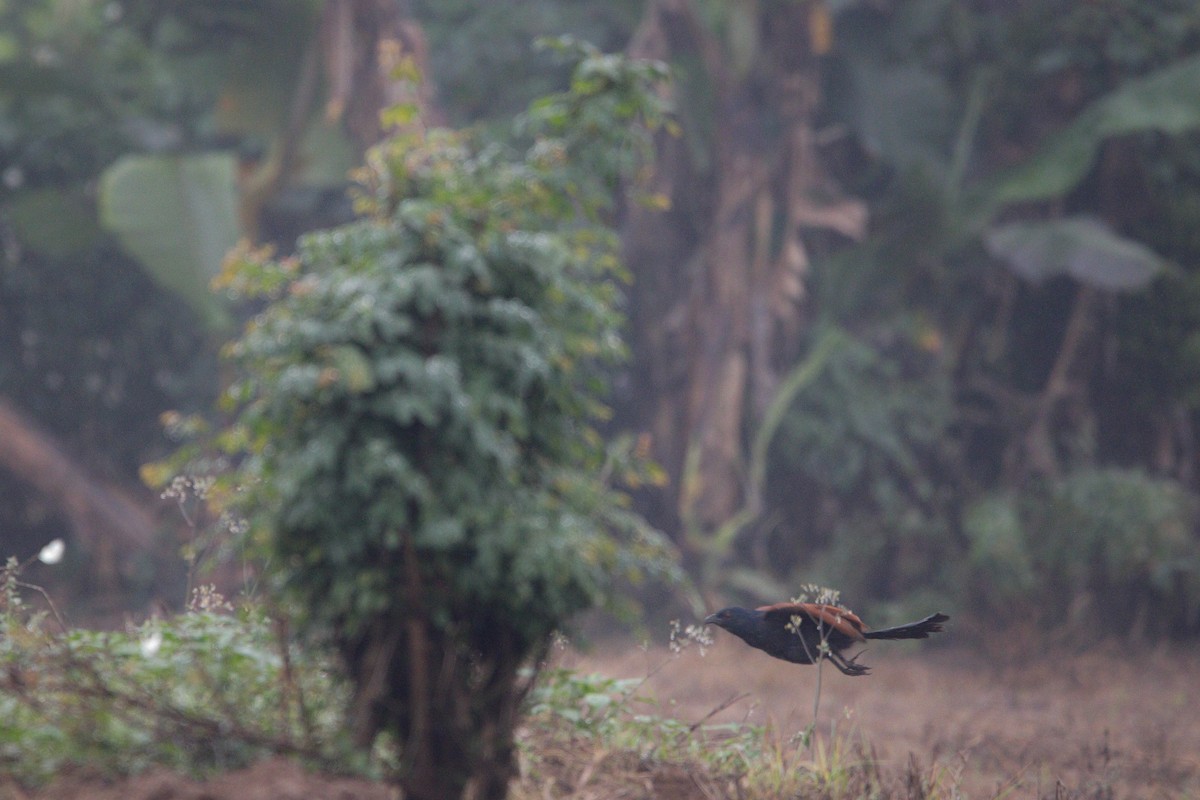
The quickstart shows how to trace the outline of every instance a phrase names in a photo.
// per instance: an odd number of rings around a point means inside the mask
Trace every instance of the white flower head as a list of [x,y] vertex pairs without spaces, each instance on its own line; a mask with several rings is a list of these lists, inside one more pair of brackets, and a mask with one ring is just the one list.
[[163,637],[160,630],[155,629],[142,639],[140,643],[140,650],[143,657],[149,658],[154,656],[159,650],[163,641]]
[[43,547],[37,556],[38,560],[47,565],[53,565],[59,563],[62,559],[65,552],[65,542],[60,538],[56,538]]

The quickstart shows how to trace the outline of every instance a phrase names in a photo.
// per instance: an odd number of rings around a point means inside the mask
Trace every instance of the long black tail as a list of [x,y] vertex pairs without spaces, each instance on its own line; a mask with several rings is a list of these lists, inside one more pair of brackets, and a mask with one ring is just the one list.
[[932,633],[940,632],[944,629],[942,624],[950,618],[946,614],[936,613],[920,621],[874,631],[868,631],[863,634],[867,639],[881,639],[885,640],[908,639],[921,639],[926,638]]

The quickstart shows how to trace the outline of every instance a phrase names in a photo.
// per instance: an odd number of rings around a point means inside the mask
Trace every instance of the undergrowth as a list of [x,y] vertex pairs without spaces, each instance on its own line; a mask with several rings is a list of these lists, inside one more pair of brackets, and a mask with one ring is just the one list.
[[[187,611],[108,632],[69,627],[44,592],[20,579],[25,565],[11,559],[0,570],[0,776],[36,791],[67,770],[114,778],[161,766],[197,777],[237,768],[271,755],[287,755],[320,770],[382,778],[397,764],[394,746],[379,744],[369,756],[355,751],[348,737],[344,711],[349,693],[333,661],[314,647],[299,647],[282,620],[254,602],[235,607],[209,587],[194,590]],[[683,720],[647,689],[650,676],[626,680],[545,665],[528,700],[519,733],[521,773],[509,792],[514,798],[684,798],[865,800],[869,798],[958,798],[958,775],[945,765],[882,765],[869,742],[845,717],[818,731],[815,722],[794,735],[750,722],[714,722],[717,715],[748,696],[735,693],[698,720]],[[703,626],[673,629],[672,651],[708,643]]]
[[825,731],[813,723],[790,736],[768,726],[743,721],[714,723],[710,720],[749,695],[733,694],[697,721],[680,720],[648,691],[646,682],[657,670],[642,678],[620,679],[559,668],[545,670],[531,697],[522,735],[522,778],[512,791],[517,799],[607,797],[672,798],[697,797],[745,800],[775,800],[792,797],[807,800],[867,800],[873,798],[928,800],[959,798],[957,773],[943,765],[926,768],[914,757],[902,766],[883,767],[870,743],[846,717],[834,720]]
[[[643,690],[643,679],[616,679],[559,669],[548,671],[535,692],[523,737],[523,777],[512,793],[518,798],[647,797],[702,797],[744,800],[774,800],[791,797],[818,800],[864,800],[868,798],[955,798],[951,776],[943,770],[927,771],[914,761],[901,770],[884,773],[870,745],[855,730],[841,731],[835,722],[827,734],[806,730],[792,737],[782,737],[769,726],[742,722],[707,724],[705,719],[691,724],[663,713],[657,701]],[[740,697],[722,703],[710,717]]]
[[23,565],[11,558],[0,570],[0,774],[36,788],[70,767],[112,777],[140,772],[152,765],[162,765],[197,777],[242,766],[270,754],[286,754],[328,770],[364,772],[369,765],[355,756],[343,733],[346,691],[329,663],[292,643],[282,623],[254,604],[235,608],[210,588],[197,589],[186,612],[109,632],[71,627],[52,609],[37,610],[28,598],[41,590],[20,580]]

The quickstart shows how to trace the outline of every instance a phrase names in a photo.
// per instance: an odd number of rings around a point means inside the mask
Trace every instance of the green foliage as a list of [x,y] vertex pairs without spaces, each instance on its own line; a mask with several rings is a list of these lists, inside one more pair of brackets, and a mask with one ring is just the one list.
[[[569,669],[557,668],[545,673],[529,697],[529,721],[544,736],[561,741],[586,741],[607,749],[633,751],[644,761],[700,763],[708,770],[723,775],[746,776],[763,758],[769,746],[766,727],[740,723],[726,724],[692,725],[664,713],[660,703],[644,687],[644,678],[616,679],[597,674],[583,675]],[[536,771],[538,754],[536,750],[529,753]],[[537,741],[540,750],[545,747],[545,741]]]
[[42,188],[16,193],[7,205],[6,216],[18,240],[35,253],[56,260],[64,260],[86,252],[97,244],[101,232],[92,207],[88,202],[82,188],[69,189]]
[[103,223],[156,281],[190,304],[211,328],[219,330],[229,325],[228,314],[211,291],[209,286],[226,252],[232,248],[238,237],[235,178],[236,162],[227,152],[182,156],[125,156],[104,172],[100,182],[100,215]]
[[852,9],[839,18],[836,39],[838,46],[827,72],[828,90],[827,113],[846,123],[869,153],[903,169],[915,168],[943,174],[958,112],[947,76],[911,57],[915,43],[930,35],[930,19],[919,14],[901,12],[898,19],[883,23],[877,15]]
[[[6,170],[15,169],[0,186],[0,200],[13,191],[50,185],[70,185],[95,174],[129,143],[129,133],[121,129],[121,114],[144,97],[143,70],[151,57],[126,30],[108,31],[96,4],[53,4],[47,0],[14,0],[0,7],[0,20],[7,47],[0,48],[0,162]],[[56,16],[51,5],[60,7]],[[112,102],[96,102],[99,97]]]
[[[252,463],[271,490],[277,551],[297,568],[293,577],[306,596],[326,598],[316,609],[319,615],[369,615],[389,605],[394,576],[388,558],[408,535],[465,609],[472,604],[529,623],[532,638],[587,598],[597,581],[598,553],[560,564],[578,534],[586,541],[594,531],[555,483],[569,489],[574,477],[539,474],[545,462],[588,455],[575,420],[588,411],[588,401],[562,384],[588,345],[616,345],[594,313],[596,300],[562,280],[568,254],[558,241],[531,233],[506,234],[480,245],[440,206],[407,199],[397,211],[395,227],[372,221],[305,239],[299,253],[304,275],[289,299],[261,316],[233,351],[255,377],[234,391],[260,395],[243,420],[263,453]],[[544,616],[518,615],[534,585],[541,585]],[[356,565],[356,582],[346,581],[345,568]]]
[[[1184,615],[1184,619],[1147,619],[1149,625],[1169,628],[1175,621],[1195,625],[1200,619],[1200,561],[1196,552],[1194,499],[1175,482],[1155,479],[1135,471],[1108,469],[1073,473],[1034,498],[1028,516],[1030,529],[1044,533],[1029,540],[1036,558],[1051,577],[1047,585],[1075,593],[1092,592],[1102,614],[1126,624],[1158,605],[1157,617],[1165,608]],[[1058,535],[1045,535],[1046,531],[1062,532]]]
[[[156,420],[167,407],[190,411],[210,405],[217,388],[215,344],[196,333],[203,325],[188,301],[211,311],[217,305],[206,291],[207,277],[197,272],[183,300],[162,289],[101,225],[96,194],[101,175],[125,153],[202,151],[217,146],[211,112],[223,77],[222,58],[245,43],[246,26],[232,25],[232,17],[262,15],[269,4],[162,1],[125,3],[6,0],[0,4],[0,278],[0,393],[62,442],[67,453],[116,483],[135,483],[138,465],[169,447]],[[57,511],[7,474],[0,476],[0,507],[5,508],[5,540],[18,550],[61,531],[65,522]],[[209,210],[220,218],[233,204],[231,164],[223,204],[191,208],[192,222]],[[144,207],[136,220],[123,219],[124,230],[154,218]],[[295,14],[296,2],[279,0],[273,11]],[[178,244],[187,224],[165,232]],[[126,560],[128,577],[145,553]],[[221,257],[207,251],[208,267],[215,270]],[[153,211],[169,206],[159,194]],[[141,234],[162,243],[163,232]]]
[[[867,489],[880,492],[880,499],[896,490],[870,489],[876,481],[912,483],[911,491],[915,498],[929,499],[931,487],[921,484],[923,455],[932,451],[944,436],[950,409],[947,384],[937,382],[920,363],[926,357],[912,342],[898,341],[891,352],[860,341],[847,340],[831,357],[821,379],[808,392],[800,394],[782,430],[781,456],[795,459],[793,467],[837,490]],[[901,360],[907,355],[914,369],[907,375]]]
[[[606,453],[586,421],[604,415],[602,365],[622,357],[612,275],[617,267],[609,234],[591,225],[563,228],[578,210],[595,207],[588,168],[606,178],[621,170],[626,154],[611,152],[626,124],[643,117],[645,106],[632,102],[633,84],[659,75],[590,52],[577,70],[571,93],[539,103],[525,129],[537,135],[528,161],[513,161],[496,147],[479,147],[460,135],[435,130],[423,142],[404,138],[382,146],[372,158],[361,203],[369,217],[356,224],[303,238],[296,263],[245,262],[226,278],[253,293],[292,280],[288,292],[259,316],[229,351],[250,376],[230,391],[231,401],[242,405],[253,456],[241,472],[259,514],[297,589],[314,598],[316,615],[354,626],[393,603],[397,551],[409,536],[432,575],[450,591],[443,613],[509,620],[536,642],[572,611],[593,603],[617,552],[603,533],[622,505],[594,482]],[[554,156],[594,145],[594,159],[581,167]],[[582,112],[570,121],[556,111],[561,105]]]
[[970,540],[974,583],[995,607],[1023,608],[1033,615],[1037,609],[1083,608],[1084,620],[1104,619],[1113,631],[1139,626],[1140,631],[1158,634],[1172,630],[1193,630],[1200,621],[1200,563],[1195,540],[1196,499],[1174,481],[1152,478],[1139,471],[1114,469],[1082,470],[1013,495],[983,497],[968,510],[964,530]]
[[918,592],[943,586],[947,576],[930,566],[941,562],[949,547],[946,527],[953,514],[947,476],[956,456],[950,434],[954,411],[948,378],[940,369],[935,354],[922,349],[918,340],[870,343],[843,335],[840,346],[832,350],[820,377],[796,397],[782,422],[771,452],[777,476],[770,481],[772,506],[788,513],[787,522],[776,527],[767,543],[776,560],[804,565],[784,579],[785,585],[814,579],[839,586],[850,597],[883,599],[907,595],[917,602]]
[[976,584],[980,602],[996,612],[1031,598],[1035,591],[1045,588],[1044,579],[1038,574],[1017,505],[1011,496],[990,495],[979,498],[964,511],[963,532],[969,542],[968,558],[972,571],[981,578]]
[[300,273],[287,296],[259,316],[231,352],[251,377],[233,389],[231,396],[250,401],[242,418],[256,450],[241,479],[262,495],[257,505],[273,532],[272,547],[291,568],[290,582],[313,602],[314,614],[354,628],[393,603],[397,552],[409,536],[432,580],[446,585],[448,605],[440,613],[512,620],[534,642],[575,609],[594,602],[608,558],[600,537],[606,495],[589,486],[604,452],[584,421],[603,411],[594,398],[602,377],[589,364],[620,356],[610,285],[590,280],[605,259],[597,254],[575,262],[568,241],[549,232],[520,228],[538,212],[521,201],[539,194],[531,177],[447,134],[389,164],[388,193],[399,200],[388,215],[303,239],[298,254]]
[[572,64],[557,62],[546,53],[531,50],[530,43],[541,37],[567,34],[592,42],[608,52],[624,49],[644,9],[641,0],[606,0],[602,2],[573,3],[556,0],[530,0],[517,4],[502,4],[472,0],[414,0],[413,12],[429,37],[432,78],[445,109],[456,122],[490,121],[502,126],[510,115],[522,111],[532,100],[557,90],[569,76]]
[[[1185,550],[1196,545],[1189,493],[1197,370],[1192,269],[1197,257],[1196,54],[1200,20],[1184,0],[1156,4],[1051,2],[997,7],[918,0],[889,8],[858,1],[839,5],[834,51],[826,65],[827,115],[846,125],[851,142],[826,154],[845,186],[872,205],[872,228],[865,241],[813,259],[812,292],[817,318],[851,332],[871,359],[847,350],[791,408],[772,451],[768,476],[776,526],[761,533],[760,565],[802,562],[803,576],[836,583],[861,602],[926,591],[947,592],[992,614],[1028,605],[1059,609],[1091,598],[1093,610],[1129,624],[1153,597],[1172,610],[1146,626],[1154,634],[1195,632],[1193,568]],[[1045,425],[1054,456],[1036,466],[1028,445],[1034,424]],[[1162,478],[1106,468],[1108,464],[1139,465]],[[1080,312],[1070,341],[1064,323],[1075,306]],[[1001,210],[1013,217],[987,232]],[[906,108],[887,112],[897,96]],[[872,96],[882,86],[893,99]]]
[[19,580],[22,565],[11,559],[0,572],[0,770],[28,786],[37,786],[74,767],[113,776],[135,774],[157,764],[196,776],[241,766],[272,753],[299,755],[315,765],[346,767],[350,763],[343,708],[344,690],[327,663],[285,640],[278,625],[257,607],[234,609],[208,588],[196,592],[189,612],[167,619],[154,619],[119,632],[66,628],[45,612],[35,612],[22,597],[32,589]]
[[1196,88],[1200,83],[1200,58],[1189,58],[1140,79],[1130,80],[1083,111],[1069,125],[1040,146],[1036,154],[1011,171],[1000,176],[988,189],[989,201],[998,205],[1064,196],[1082,180],[1095,159],[1101,145],[1112,137],[1152,131],[1176,135],[1200,128],[1200,96]]
[[412,797],[453,797],[472,773],[500,793],[510,773],[512,728],[524,684],[517,671],[571,615],[608,597],[617,574],[638,574],[661,554],[621,496],[604,483],[610,454],[593,425],[605,419],[606,370],[624,355],[617,312],[615,239],[598,221],[610,183],[625,168],[641,124],[657,122],[650,89],[662,70],[578,47],[570,91],[535,105],[521,130],[532,141],[525,154],[445,130],[399,136],[375,149],[361,175],[360,222],[301,238],[295,257],[277,262],[252,253],[230,264],[222,286],[271,300],[227,351],[242,371],[227,400],[238,421],[223,438],[243,460],[233,477],[254,538],[313,629],[329,635],[338,646],[357,689],[353,724],[360,742],[389,731],[411,758],[398,777]]
[[609,739],[618,732],[623,704],[648,702],[634,695],[643,685],[641,678],[617,679],[597,674],[581,675],[570,669],[556,668],[543,673],[528,700],[530,716],[535,719],[542,718],[556,725],[565,724],[573,735]]
[[[660,93],[646,91],[646,87],[668,80],[667,66],[654,61],[632,61],[617,54],[604,54],[588,43],[568,36],[539,40],[540,47],[554,52],[562,60],[578,64],[572,73],[568,91],[548,95],[533,102],[520,121],[519,130],[539,141],[539,159],[563,159],[568,168],[545,176],[566,180],[559,190],[585,204],[587,214],[609,207],[623,178],[636,177],[638,169],[649,164],[653,145],[651,134],[661,126],[677,131],[668,115],[669,105]],[[625,120],[633,126],[612,123]]]

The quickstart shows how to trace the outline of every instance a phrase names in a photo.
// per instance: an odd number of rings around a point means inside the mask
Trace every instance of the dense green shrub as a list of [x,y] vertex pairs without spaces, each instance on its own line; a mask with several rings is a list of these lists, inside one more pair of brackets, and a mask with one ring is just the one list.
[[1195,532],[1196,500],[1175,481],[1153,478],[1137,470],[1086,469],[1031,487],[1019,493],[987,496],[969,508],[964,529],[970,543],[970,558],[977,598],[995,609],[1019,609],[1037,619],[1047,612],[1058,618],[1074,612],[1073,623],[1102,621],[1110,634],[1195,632],[1200,626],[1200,550]]
[[362,177],[361,222],[302,238],[296,257],[277,262],[249,255],[231,267],[225,285],[271,301],[229,350],[244,376],[228,397],[239,418],[224,440],[242,459],[236,480],[254,539],[264,548],[276,576],[315,629],[330,634],[357,689],[350,709],[355,735],[365,747],[382,731],[399,741],[402,760],[398,779],[411,798],[503,797],[514,768],[512,735],[530,679],[521,672],[572,614],[601,602],[617,574],[653,552],[621,498],[604,483],[608,453],[592,425],[603,418],[604,369],[623,354],[616,303],[614,238],[596,222],[613,180],[639,146],[639,121],[659,113],[649,86],[663,71],[564,42],[579,57],[570,92],[538,102],[522,127],[532,146],[524,156],[444,130],[401,135],[372,153]]

